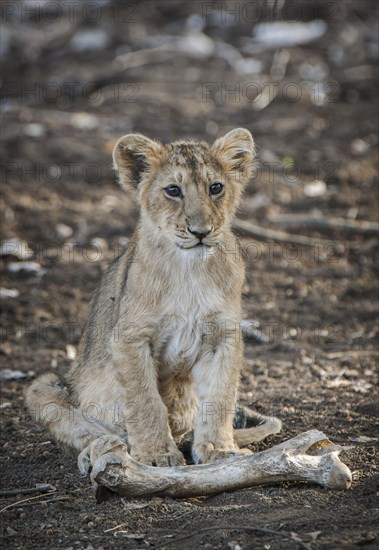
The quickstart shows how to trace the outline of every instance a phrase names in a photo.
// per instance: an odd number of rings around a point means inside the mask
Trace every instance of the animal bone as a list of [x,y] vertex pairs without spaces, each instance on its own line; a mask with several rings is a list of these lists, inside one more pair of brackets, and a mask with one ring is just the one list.
[[321,431],[311,430],[262,452],[243,457],[237,457],[214,463],[200,465],[171,467],[159,467],[147,466],[137,462],[128,454],[126,444],[118,436],[103,436],[97,439],[80,455],[79,460],[85,460],[84,455],[88,455],[93,466],[91,478],[94,485],[105,487],[122,496],[140,496],[157,495],[181,498],[185,497],[207,495],[237,489],[283,481],[308,481],[333,489],[346,489],[351,486],[352,476],[350,470],[338,457],[341,447],[333,445]]

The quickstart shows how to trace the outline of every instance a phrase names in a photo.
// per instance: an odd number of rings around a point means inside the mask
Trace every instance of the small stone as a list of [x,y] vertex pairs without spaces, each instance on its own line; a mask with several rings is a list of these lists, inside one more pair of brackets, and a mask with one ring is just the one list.
[[17,535],[17,531],[16,531],[10,527],[8,526],[6,530],[7,530],[7,533],[11,536]]
[[317,197],[322,195],[326,193],[327,187],[325,182],[320,180],[316,180],[316,181],[308,183],[304,185],[304,194],[309,197]]
[[9,289],[2,287],[0,287],[0,298],[16,298],[19,296],[19,292],[18,289]]
[[66,347],[67,358],[72,361],[75,360],[76,356],[76,350],[75,346],[71,345],[72,344],[67,344]]
[[94,237],[90,242],[90,246],[96,249],[98,252],[103,253],[107,251],[108,249],[108,244],[106,240],[100,237]]
[[29,123],[31,124],[26,124],[24,127],[24,134],[30,137],[41,137],[45,135],[45,128],[42,124],[34,123]]
[[32,261],[22,261],[20,262],[10,262],[7,266],[8,271],[12,273],[17,273],[21,271],[27,272],[32,274],[41,272],[41,266],[38,262]]
[[78,52],[101,50],[105,49],[109,42],[109,37],[106,31],[99,29],[87,29],[85,30],[80,30],[74,34],[70,41],[70,46],[73,51]]
[[99,121],[97,116],[87,113],[79,112],[72,115],[70,121],[73,126],[79,129],[89,130],[93,130],[99,126]]
[[16,238],[1,242],[0,247],[0,256],[12,256],[16,257],[20,260],[24,261],[30,259],[33,255],[33,250],[29,246],[27,242]]
[[363,140],[358,138],[354,140],[351,144],[351,151],[356,155],[362,155],[366,153],[370,148],[370,144]]
[[67,225],[62,223],[58,223],[56,226],[56,231],[59,236],[63,238],[69,238],[73,233],[73,228]]

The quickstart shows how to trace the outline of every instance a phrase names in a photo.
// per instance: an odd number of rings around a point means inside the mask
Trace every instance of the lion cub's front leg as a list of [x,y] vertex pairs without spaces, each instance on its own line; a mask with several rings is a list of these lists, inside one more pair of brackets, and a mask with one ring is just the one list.
[[113,349],[113,362],[117,373],[117,377],[123,389],[123,415],[126,426],[131,456],[142,463],[158,466],[173,466],[185,464],[184,458],[174,442],[169,426],[167,409],[162,400],[158,390],[156,369],[151,354],[148,342],[144,341],[136,343],[118,343]]
[[242,356],[242,344],[233,335],[225,341],[218,343],[212,355],[208,354],[195,366],[194,376],[200,402],[199,413],[195,424],[193,450],[193,458],[196,463],[203,463],[227,458],[239,454],[250,454],[249,450],[238,448],[234,441],[233,434],[233,422]]

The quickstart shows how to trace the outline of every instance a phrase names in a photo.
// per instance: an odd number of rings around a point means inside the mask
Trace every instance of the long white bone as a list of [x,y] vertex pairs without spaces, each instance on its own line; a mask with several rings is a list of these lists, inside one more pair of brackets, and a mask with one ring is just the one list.
[[311,430],[262,452],[243,457],[237,457],[214,463],[200,465],[173,467],[159,467],[147,466],[137,462],[128,454],[126,444],[116,436],[103,436],[94,441],[79,457],[79,462],[89,455],[92,466],[91,479],[95,486],[103,486],[123,496],[140,496],[157,495],[183,498],[193,496],[207,495],[225,491],[284,481],[308,481],[334,489],[346,489],[351,486],[352,476],[350,470],[338,457],[341,448],[332,444],[323,433],[317,430]]

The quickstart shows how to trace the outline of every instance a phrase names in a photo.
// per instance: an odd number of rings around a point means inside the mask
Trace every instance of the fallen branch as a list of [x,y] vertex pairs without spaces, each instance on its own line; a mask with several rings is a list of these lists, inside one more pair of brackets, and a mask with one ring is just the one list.
[[244,457],[239,457],[209,464],[168,468],[147,466],[137,462],[128,453],[125,443],[118,436],[103,436],[95,440],[85,451],[89,456],[93,466],[91,477],[93,484],[99,488],[104,487],[121,495],[130,497],[152,495],[167,496],[179,498],[212,494],[259,485],[288,481],[309,481],[327,487],[337,489],[345,489],[351,486],[352,476],[348,467],[337,458],[341,448],[332,444],[323,433],[317,430],[311,430],[265,451]]
[[359,234],[367,236],[374,236],[379,234],[379,224],[375,222],[350,220],[342,218],[333,218],[317,217],[301,214],[283,214],[269,217],[269,221],[283,227],[290,228],[305,227],[309,229],[321,230],[319,231],[334,229],[348,233]]
[[332,246],[336,248],[340,248],[342,251],[347,246],[354,247],[356,243],[334,241],[328,240],[296,234],[292,234],[282,231],[274,230],[262,227],[245,220],[235,219],[233,223],[234,227],[248,235],[259,240],[281,242],[314,247],[316,245],[324,245],[329,247]]

